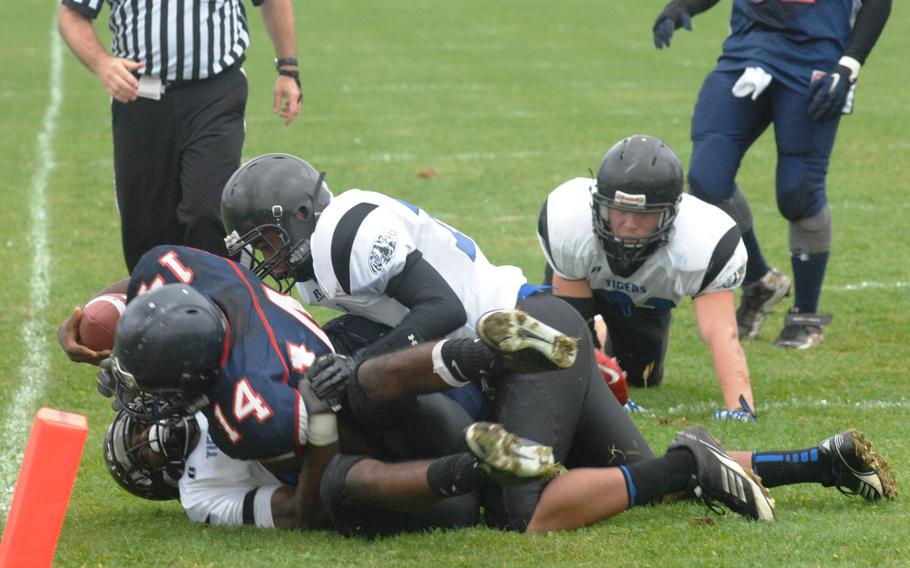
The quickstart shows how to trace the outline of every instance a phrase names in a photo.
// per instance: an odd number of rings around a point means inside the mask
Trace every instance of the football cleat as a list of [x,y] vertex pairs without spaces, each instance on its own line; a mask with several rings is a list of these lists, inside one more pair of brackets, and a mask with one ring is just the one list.
[[562,465],[555,463],[552,447],[540,445],[536,442],[519,437],[507,431],[501,424],[485,422],[477,422],[468,427],[464,433],[468,447],[494,481],[503,485],[527,483],[543,479],[549,479],[567,472]]
[[774,501],[769,497],[766,489],[762,486],[759,478],[751,470],[746,470],[731,457],[714,437],[702,428],[694,426],[681,431],[671,444],[668,451],[678,448],[684,448],[692,452],[696,463],[696,472],[690,485],[691,492],[703,501],[712,511],[722,512],[714,502],[720,501],[733,511],[754,520],[774,522]]
[[753,422],[757,420],[757,416],[754,411],[745,399],[743,395],[740,395],[739,400],[740,406],[734,409],[720,409],[715,411],[713,415],[713,419],[719,421]]
[[577,353],[577,339],[565,335],[519,310],[493,310],[482,315],[476,325],[477,334],[490,348],[502,356],[506,367],[511,371],[524,373],[549,371],[570,367],[575,361]]
[[836,486],[844,495],[860,495],[871,502],[882,498],[893,499],[897,497],[897,486],[888,461],[872,449],[872,445],[862,433],[853,428],[825,439],[819,445],[821,456],[829,460],[831,467],[831,478],[822,482],[824,486]]
[[797,312],[794,308],[786,315],[784,327],[775,343],[775,346],[792,349],[807,349],[819,344],[823,341],[823,327],[831,322],[832,316]]
[[773,306],[780,302],[790,291],[790,278],[772,266],[763,277],[756,281],[742,286],[741,302],[736,314],[740,340],[753,339],[758,335],[765,314],[769,312]]

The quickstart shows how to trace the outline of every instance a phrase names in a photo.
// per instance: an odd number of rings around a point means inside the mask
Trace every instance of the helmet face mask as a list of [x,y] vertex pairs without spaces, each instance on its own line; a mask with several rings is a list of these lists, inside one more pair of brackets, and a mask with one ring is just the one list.
[[152,392],[139,387],[133,374],[123,368],[117,356],[112,356],[104,363],[109,370],[109,375],[112,379],[111,385],[102,385],[113,391],[115,399],[115,408],[125,412],[137,420],[144,421],[151,421],[169,417],[180,417],[190,415],[208,404],[208,399],[203,393],[193,396],[179,388],[160,388]]
[[179,497],[178,482],[184,471],[187,456],[198,443],[200,435],[198,426],[194,417],[176,417],[151,423],[138,420],[125,410],[121,410],[116,416],[108,428],[104,442],[104,457],[109,472],[118,484],[132,494],[145,499],[158,500],[175,499]]
[[[596,185],[591,188],[591,200],[593,228],[615,273],[625,276],[633,272],[659,248],[669,243],[673,233],[673,223],[677,215],[683,184],[682,168],[674,152],[660,140],[649,136],[636,135],[620,141],[609,150],[602,161],[597,177]],[[611,222],[610,209],[619,211],[643,214],[660,213],[655,230],[649,234],[640,236],[617,233]]]
[[294,283],[296,274],[311,258],[310,241],[320,214],[331,201],[332,195],[324,181],[325,172],[318,172],[304,160],[285,154],[267,154],[253,159],[241,166],[226,184],[222,197],[222,216],[227,234],[225,242],[229,255],[237,255],[245,250],[249,253],[259,252],[260,258],[254,253],[249,268],[258,278],[273,277],[282,292],[289,292]]
[[209,403],[205,392],[217,378],[230,344],[230,328],[224,315],[213,302],[196,290],[183,284],[170,284],[148,292],[130,302],[118,324],[113,352],[110,358],[103,363],[99,378],[99,389],[116,397],[115,408],[126,412],[136,419],[147,421],[174,416],[189,416]]

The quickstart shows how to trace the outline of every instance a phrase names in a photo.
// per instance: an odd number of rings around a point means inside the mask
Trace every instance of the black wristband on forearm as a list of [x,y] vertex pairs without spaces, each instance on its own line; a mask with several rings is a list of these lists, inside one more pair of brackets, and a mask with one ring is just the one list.
[[299,89],[300,88],[299,71],[295,70],[290,70],[278,69],[278,76],[284,76],[293,78]]

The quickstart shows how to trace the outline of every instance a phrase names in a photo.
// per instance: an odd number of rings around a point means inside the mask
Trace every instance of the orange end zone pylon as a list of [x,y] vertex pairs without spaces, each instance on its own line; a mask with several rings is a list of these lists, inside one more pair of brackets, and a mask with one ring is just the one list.
[[36,415],[28,441],[0,547],[0,568],[51,566],[87,435],[87,420],[85,416],[42,407]]

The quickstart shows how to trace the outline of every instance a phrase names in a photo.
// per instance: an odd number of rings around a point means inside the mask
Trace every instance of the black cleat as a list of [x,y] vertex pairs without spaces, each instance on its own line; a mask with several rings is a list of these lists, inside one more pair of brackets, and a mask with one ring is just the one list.
[[765,314],[769,312],[773,306],[780,302],[790,291],[790,278],[772,266],[761,279],[743,286],[740,304],[736,314],[740,340],[753,339],[758,335]]
[[571,367],[575,361],[577,353],[577,340],[566,335],[519,310],[493,310],[482,315],[476,325],[476,331],[485,344],[502,356],[506,367],[513,372],[528,373],[548,371]]
[[746,470],[731,457],[714,437],[702,428],[694,426],[681,431],[671,444],[668,451],[678,448],[684,448],[692,452],[695,459],[697,472],[690,485],[693,494],[703,500],[714,512],[722,512],[713,502],[718,500],[737,513],[755,520],[774,522],[774,503],[761,483],[759,478],[750,470]]
[[872,449],[872,445],[862,433],[852,428],[825,439],[819,445],[820,455],[830,461],[832,479],[823,481],[824,486],[836,486],[844,495],[860,495],[870,501],[876,501],[882,498],[893,499],[898,495],[897,486],[888,461]]
[[832,316],[803,313],[792,310],[785,317],[785,324],[774,346],[792,349],[807,349],[819,344],[824,340],[823,327],[831,322]]

